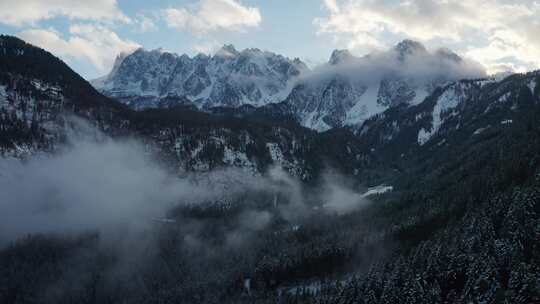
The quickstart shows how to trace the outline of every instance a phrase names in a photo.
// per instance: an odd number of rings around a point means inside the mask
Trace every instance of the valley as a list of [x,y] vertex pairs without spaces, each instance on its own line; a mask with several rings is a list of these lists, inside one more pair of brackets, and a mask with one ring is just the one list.
[[[0,303],[488,303],[534,303],[539,301],[540,233],[540,72],[490,77],[449,50],[429,51],[417,42],[406,40],[384,53],[359,58],[338,50],[323,67],[311,70],[299,60],[256,49],[239,51],[228,45],[211,57],[190,56],[141,49],[118,57],[110,75],[88,83],[59,58],[17,38],[4,35],[0,37],[0,274]],[[421,59],[431,68],[418,68]]]

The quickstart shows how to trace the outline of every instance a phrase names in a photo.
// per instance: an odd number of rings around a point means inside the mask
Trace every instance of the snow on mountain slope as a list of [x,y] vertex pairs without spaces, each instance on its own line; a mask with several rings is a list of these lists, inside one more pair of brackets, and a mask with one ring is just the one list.
[[441,96],[437,98],[435,105],[431,114],[432,119],[431,128],[427,129],[423,128],[418,132],[418,144],[423,145],[437,132],[447,116],[456,115],[453,111],[461,102],[470,97],[466,90],[472,85],[468,84],[454,83],[445,89]]
[[406,159],[418,153],[427,153],[448,146],[452,147],[461,145],[469,141],[473,142],[487,136],[492,136],[504,128],[509,128],[520,123],[524,116],[540,104],[540,71],[523,74],[514,74],[502,79],[498,76],[479,79],[454,81],[438,88],[420,104],[412,106],[404,105],[391,108],[367,120],[355,132],[365,146],[369,147],[379,155],[396,159]]
[[[180,56],[160,50],[147,51],[140,49],[129,55],[123,54],[119,56],[110,74],[91,83],[103,93],[115,98],[135,109],[166,107],[189,103],[204,109],[219,107],[237,108],[243,105],[250,105],[258,107],[280,102],[304,126],[321,132],[337,127],[360,124],[370,117],[389,108],[404,104],[411,105],[419,104],[438,87],[459,79],[478,78],[486,75],[480,65],[462,58],[447,49],[429,51],[419,42],[404,40],[388,51],[372,53],[362,57],[356,57],[346,50],[335,50],[327,63],[311,71],[298,59],[291,60],[280,55],[256,49],[237,50],[228,44],[212,56],[200,54],[192,58],[186,55]],[[171,102],[164,103],[164,98]]]
[[485,76],[483,68],[477,64],[466,60],[446,49],[442,49],[430,52],[420,43],[409,40],[405,40],[386,52],[374,53],[358,58],[345,51],[334,51],[328,63],[312,71],[301,76],[286,101],[295,110],[302,125],[321,131],[348,125],[358,125],[370,117],[392,107],[402,104],[415,105],[420,103],[438,87],[455,80]]
[[236,107],[246,104],[260,106],[281,101],[287,96],[290,91],[292,81],[303,72],[307,70],[307,66],[298,59],[292,60],[276,54],[256,49],[246,49],[238,52],[232,45],[226,45],[212,56],[202,54],[192,57],[185,55],[179,56],[159,49],[151,51],[140,49],[129,55],[122,55],[118,57],[110,74],[101,78],[91,81],[93,85],[104,94],[118,99],[136,109],[152,107],[157,107],[160,99],[170,96],[185,96],[200,108],[206,108],[220,106]]
[[[296,125],[277,122],[260,122],[255,119],[242,119],[226,116],[218,117],[186,107],[175,107],[171,109],[157,109],[150,111],[134,111],[98,93],[92,86],[60,60],[44,50],[28,44],[18,38],[0,35],[0,92],[0,157],[24,158],[39,153],[54,153],[74,143],[70,142],[72,138],[92,141],[99,138],[100,143],[106,136],[120,140],[127,137],[139,141],[147,153],[166,163],[170,170],[179,174],[234,168],[250,174],[263,174],[270,166],[279,165],[291,174],[302,179],[316,178],[322,169],[318,164],[329,161],[335,167],[350,171],[362,167],[362,160],[354,156],[362,153],[355,143],[358,139],[344,131],[340,136],[326,137]],[[328,149],[337,145],[338,149]],[[346,145],[353,148],[345,150]],[[266,145],[271,143],[271,149]]]

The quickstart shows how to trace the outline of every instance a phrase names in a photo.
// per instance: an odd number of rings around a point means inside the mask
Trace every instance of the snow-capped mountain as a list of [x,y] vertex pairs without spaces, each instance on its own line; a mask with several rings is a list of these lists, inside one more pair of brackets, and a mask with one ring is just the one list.
[[199,108],[207,108],[219,106],[236,107],[247,104],[260,106],[281,101],[289,94],[293,80],[308,69],[306,65],[298,59],[292,60],[276,54],[256,49],[246,49],[238,52],[232,45],[226,45],[212,56],[202,54],[192,57],[185,55],[180,56],[159,49],[150,51],[139,49],[130,55],[124,54],[118,56],[110,74],[91,82],[97,89],[109,97],[113,97],[137,109],[158,107],[162,98],[186,98]]
[[522,120],[540,104],[540,71],[523,74],[516,74],[505,77],[489,77],[480,79],[455,81],[438,88],[420,104],[413,106],[399,106],[392,108],[365,121],[356,133],[366,145],[377,151],[379,155],[402,160],[418,155],[418,153],[429,154],[436,150],[464,146],[491,137],[507,129]]
[[287,113],[292,113],[301,125],[319,131],[324,131],[336,127],[358,125],[370,117],[391,107],[402,104],[414,105],[420,103],[438,87],[449,81],[485,76],[482,67],[462,58],[449,50],[441,49],[430,52],[420,43],[410,40],[404,40],[388,51],[372,53],[362,57],[356,57],[346,50],[335,50],[327,63],[311,71],[298,59],[291,60],[280,55],[255,49],[237,50],[231,45],[224,46],[214,56],[198,55],[192,58],[186,55],[180,56],[160,50],[147,51],[140,49],[129,55],[119,55],[110,74],[91,83],[105,95],[117,99],[135,109],[169,107],[179,104],[191,104],[203,109],[219,107],[237,108],[243,105],[259,107],[281,102]]
[[[319,164],[324,160],[336,168],[344,167],[346,171],[353,172],[364,165],[365,159],[357,143],[358,139],[350,132],[343,132],[338,136],[327,136],[301,127],[294,122],[287,123],[281,120],[260,121],[259,117],[271,115],[257,111],[249,114],[253,117],[237,118],[235,114],[224,113],[212,115],[190,107],[174,107],[175,98],[161,98],[161,109],[135,111],[101,94],[63,62],[49,53],[14,37],[0,35],[0,126],[0,157],[24,158],[42,152],[56,152],[73,132],[72,116],[86,121],[96,131],[115,138],[126,136],[139,138],[149,152],[167,161],[170,168],[177,173],[195,172],[202,173],[221,168],[237,168],[248,174],[262,174],[271,166],[278,165],[291,174],[303,180],[313,179],[323,171]],[[274,112],[282,112],[277,104]]]
[[320,131],[347,125],[358,125],[370,117],[387,109],[402,104],[415,105],[421,102],[439,86],[447,82],[465,78],[474,78],[484,76],[483,68],[463,59],[456,54],[446,49],[440,49],[433,52],[428,51],[422,44],[409,40],[404,40],[388,51],[370,54],[363,57],[356,57],[345,50],[337,50],[333,52],[328,63],[302,76],[285,102],[294,110],[301,125]]
[[[135,110],[101,94],[58,58],[15,37],[0,35],[0,168],[2,217],[0,233],[0,285],[0,303],[24,302],[33,303],[95,302],[126,303],[166,302],[225,303],[332,303],[538,303],[540,200],[540,72],[451,81],[473,75],[478,70],[447,50],[430,52],[417,43],[405,42],[391,51],[357,58],[346,51],[335,51],[328,65],[301,76],[287,100],[258,107],[251,105],[215,107],[204,111],[180,105],[193,103],[188,96],[171,94],[139,99],[160,109]],[[198,186],[186,188],[186,196],[162,195],[162,187],[148,182],[157,179],[175,193],[186,187],[159,170],[138,170],[137,162],[127,172],[116,165],[121,158],[134,158],[123,149],[110,158],[110,154],[81,147],[90,159],[107,158],[113,166],[104,172],[102,162],[83,164],[88,158],[71,157],[69,150],[82,143],[68,139],[77,128],[65,128],[71,118],[86,121],[105,143],[137,140],[151,158],[190,182],[213,186],[201,188],[226,194],[222,198],[190,199]],[[361,106],[375,106],[374,115],[353,128],[337,128],[321,133],[300,126],[294,119],[286,121],[282,117],[314,113],[310,121],[320,130],[365,119],[347,120]],[[119,206],[120,234],[107,232],[115,221],[96,221],[101,228],[86,227],[87,215],[109,213]],[[123,254],[131,241],[110,245],[124,236],[129,231],[129,240],[143,241],[140,249],[152,248],[151,254]],[[263,175],[276,165],[289,174],[267,184],[252,175]],[[138,175],[138,185],[159,196],[131,194],[131,176]],[[175,208],[156,218],[148,206],[160,204]],[[124,189],[107,184],[104,196],[95,184],[105,176],[104,184],[117,179]],[[110,278],[110,274],[134,264],[143,266]],[[176,62],[177,56],[156,52],[159,60]],[[6,242],[12,226],[22,238]],[[47,224],[57,220],[64,228],[56,230]],[[114,73],[118,74],[126,57],[118,60]],[[71,174],[66,175],[63,160],[67,156]],[[80,199],[95,207],[78,209]],[[258,187],[242,187],[252,180]],[[126,212],[131,204],[140,212]],[[136,226],[126,225],[131,217]],[[144,198],[140,205],[134,197]]]

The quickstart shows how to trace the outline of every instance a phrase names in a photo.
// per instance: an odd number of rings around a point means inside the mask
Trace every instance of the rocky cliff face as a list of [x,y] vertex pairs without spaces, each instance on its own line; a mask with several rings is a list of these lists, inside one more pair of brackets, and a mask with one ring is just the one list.
[[346,51],[334,51],[328,63],[303,76],[287,98],[286,103],[294,109],[302,125],[321,131],[348,125],[358,125],[367,119],[389,108],[404,104],[409,105],[419,104],[437,88],[449,81],[453,81],[463,78],[472,78],[484,76],[482,69],[474,64],[465,60],[448,50],[438,50],[430,53],[422,44],[409,40],[405,40],[386,52],[375,53],[359,58]]
[[189,99],[195,105],[200,108],[207,108],[219,106],[236,107],[247,104],[260,106],[270,103],[278,102],[284,99],[289,92],[292,81],[303,72],[307,70],[307,66],[298,59],[292,60],[276,54],[255,49],[247,49],[239,52],[232,45],[226,45],[213,56],[200,54],[194,57],[190,57],[186,55],[181,56],[160,50],[147,51],[140,49],[129,55],[122,55],[118,57],[111,73],[92,82],[95,87],[108,96],[116,98],[132,107],[137,109],[158,107],[161,99],[173,96],[182,96]]
[[484,76],[481,68],[461,58],[449,50],[428,51],[422,44],[409,40],[404,40],[388,51],[356,57],[346,50],[337,50],[332,53],[329,62],[310,71],[299,59],[291,60],[280,55],[255,49],[237,51],[232,45],[225,46],[212,56],[198,55],[192,58],[185,55],[180,56],[159,50],[147,51],[140,49],[132,54],[119,56],[110,74],[91,83],[106,96],[115,98],[135,109],[167,107],[170,103],[164,103],[162,99],[173,100],[183,104],[190,103],[201,109],[220,107],[236,108],[245,105],[263,107],[270,104],[282,102],[303,126],[321,131],[343,126],[358,125],[370,117],[391,107],[403,104],[414,105],[419,103],[439,86],[448,81]]
[[[305,180],[311,179],[321,172],[323,159],[336,167],[347,166],[347,171],[352,172],[366,161],[357,155],[362,154],[353,143],[358,140],[352,134],[346,132],[339,136],[327,136],[302,127],[294,122],[284,122],[279,119],[263,119],[286,112],[277,105],[275,110],[264,112],[262,108],[245,111],[252,117],[238,118],[235,113],[223,112],[212,114],[202,112],[193,107],[186,106],[186,99],[169,97],[160,99],[160,108],[136,111],[102,95],[64,63],[44,50],[32,46],[14,37],[0,36],[0,52],[4,53],[0,58],[0,156],[7,157],[24,158],[41,152],[56,152],[73,130],[71,117],[83,118],[95,131],[111,137],[135,137],[141,140],[149,153],[157,155],[167,161],[168,167],[180,175],[189,172],[205,172],[221,168],[235,167],[251,175],[262,174],[272,166],[279,165],[295,176]],[[344,156],[349,162],[340,163]]]

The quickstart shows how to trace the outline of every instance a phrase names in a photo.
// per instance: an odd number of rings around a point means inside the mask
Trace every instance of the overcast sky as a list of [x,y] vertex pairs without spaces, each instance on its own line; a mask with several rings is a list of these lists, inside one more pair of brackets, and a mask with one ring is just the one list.
[[141,46],[150,49],[161,48],[178,53],[195,54],[199,52],[212,53],[222,45],[231,43],[239,49],[255,47],[302,59],[312,66],[327,61],[332,49],[349,49],[353,54],[361,55],[380,49],[385,49],[406,38],[418,40],[430,48],[447,47],[486,66],[489,72],[512,70],[519,72],[540,68],[540,1],[522,0],[297,0],[89,0],[0,0],[0,33],[15,35],[50,51],[63,59],[85,78],[90,79],[106,74],[111,69],[115,56],[122,51],[129,51]]

